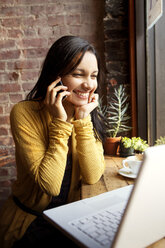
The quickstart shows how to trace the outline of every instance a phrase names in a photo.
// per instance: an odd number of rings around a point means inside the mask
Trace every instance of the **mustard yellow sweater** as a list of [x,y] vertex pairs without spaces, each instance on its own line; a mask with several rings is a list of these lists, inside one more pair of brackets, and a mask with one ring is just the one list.
[[[95,138],[93,127],[90,116],[86,118],[78,120],[74,120],[70,123],[57,119],[53,119],[45,108],[41,107],[39,103],[34,101],[24,101],[15,105],[12,110],[10,115],[12,132],[15,143],[16,153],[17,179],[14,183],[12,189],[12,193],[25,205],[34,210],[42,211],[47,207],[51,200],[52,196],[56,196],[59,194],[66,165],[68,149],[68,140],[71,135],[72,139],[72,172],[70,189],[68,197],[68,203],[80,199],[80,179],[89,184],[93,184],[97,182],[103,173],[105,164],[104,160],[102,144],[99,140]],[[0,247],[6,248],[11,247],[14,241],[21,238],[30,224],[36,217],[23,211],[13,203],[12,195],[6,202],[0,213]]]

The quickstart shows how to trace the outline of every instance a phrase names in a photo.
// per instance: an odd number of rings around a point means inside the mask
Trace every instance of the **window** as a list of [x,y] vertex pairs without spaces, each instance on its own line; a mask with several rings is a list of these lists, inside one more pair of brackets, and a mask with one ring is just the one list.
[[[146,25],[146,12],[147,4],[143,3],[146,2],[136,0],[136,28],[137,70],[137,82],[138,120],[138,135],[144,138],[148,138],[149,143],[152,145],[154,144],[156,139],[160,138],[160,136],[165,136],[165,44],[165,34],[164,30],[165,24],[165,17],[164,13],[158,21],[151,29],[147,30]],[[165,4],[164,6],[163,14],[165,11]]]

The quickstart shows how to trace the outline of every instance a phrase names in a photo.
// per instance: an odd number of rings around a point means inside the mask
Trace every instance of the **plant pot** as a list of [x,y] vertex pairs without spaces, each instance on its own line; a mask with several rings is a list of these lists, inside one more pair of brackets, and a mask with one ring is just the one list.
[[126,157],[135,155],[134,154],[134,149],[132,148],[126,148],[121,145],[120,146],[119,152],[121,157]]
[[134,148],[130,147],[129,148],[125,148],[122,142],[120,142],[120,147],[119,152],[121,157],[125,157],[134,155]]
[[110,155],[116,155],[119,150],[119,146],[121,138],[122,137],[113,137],[115,138],[111,137],[107,137],[104,144],[104,148],[105,154]]

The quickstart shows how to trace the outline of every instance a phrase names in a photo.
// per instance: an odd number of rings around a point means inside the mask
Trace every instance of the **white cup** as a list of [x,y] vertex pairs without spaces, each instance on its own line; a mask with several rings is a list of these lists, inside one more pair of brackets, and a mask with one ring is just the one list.
[[139,171],[140,167],[142,163],[142,161],[135,160],[131,160],[125,159],[125,161],[124,159],[122,163],[123,165],[123,169],[126,173],[130,174],[131,173],[137,175]]

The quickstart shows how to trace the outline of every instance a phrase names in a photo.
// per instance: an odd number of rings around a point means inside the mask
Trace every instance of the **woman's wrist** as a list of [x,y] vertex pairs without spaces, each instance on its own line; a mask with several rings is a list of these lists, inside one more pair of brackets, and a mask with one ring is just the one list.
[[78,120],[86,118],[89,114],[83,112],[79,112],[75,114],[75,119]]

